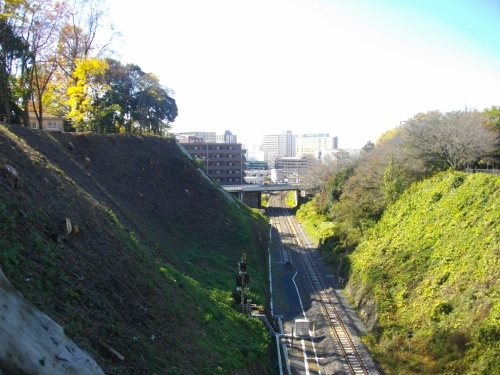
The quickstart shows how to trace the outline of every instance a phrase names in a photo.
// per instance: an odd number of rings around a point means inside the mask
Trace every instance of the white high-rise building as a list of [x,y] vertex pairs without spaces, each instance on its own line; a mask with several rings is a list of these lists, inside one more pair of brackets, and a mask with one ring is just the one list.
[[264,153],[264,161],[268,162],[274,159],[281,157],[289,157],[294,156],[294,138],[291,131],[287,131],[281,134],[262,135],[262,149]]

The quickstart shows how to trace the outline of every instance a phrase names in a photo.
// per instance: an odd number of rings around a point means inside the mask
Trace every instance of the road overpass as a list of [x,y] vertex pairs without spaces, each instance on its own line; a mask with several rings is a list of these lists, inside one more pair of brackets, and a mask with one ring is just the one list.
[[295,191],[295,201],[298,202],[299,196],[305,197],[306,193],[306,185],[298,183],[282,184],[273,184],[265,183],[263,184],[228,185],[220,186],[225,190],[250,207],[257,208],[261,208],[261,198],[262,194],[272,193],[279,191]]

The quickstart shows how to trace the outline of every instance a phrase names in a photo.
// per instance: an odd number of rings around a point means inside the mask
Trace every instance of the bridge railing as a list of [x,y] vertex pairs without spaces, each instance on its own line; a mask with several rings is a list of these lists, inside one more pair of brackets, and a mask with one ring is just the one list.
[[227,191],[231,192],[242,191],[270,191],[291,190],[304,190],[306,187],[301,184],[260,184],[262,185],[256,184],[246,184],[242,185],[223,185],[222,188]]

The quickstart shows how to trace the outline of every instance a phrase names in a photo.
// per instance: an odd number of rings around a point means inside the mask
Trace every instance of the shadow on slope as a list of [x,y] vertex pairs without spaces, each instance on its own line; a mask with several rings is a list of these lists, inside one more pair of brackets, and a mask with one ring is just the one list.
[[[10,281],[30,301],[64,327],[66,332],[84,349],[90,352],[108,374],[138,374],[229,373],[238,368],[253,368],[255,373],[267,373],[266,353],[269,340],[261,324],[240,314],[233,307],[230,295],[237,263],[242,253],[248,253],[249,268],[255,270],[252,300],[265,304],[264,251],[267,233],[265,221],[256,213],[241,205],[229,204],[222,194],[200,175],[192,161],[182,154],[174,140],[146,136],[55,133],[41,132],[19,127],[2,127],[0,131],[0,161],[15,168],[20,177],[18,191],[1,179],[0,190],[0,263]],[[79,231],[60,243],[54,240],[59,220],[66,217],[79,227]],[[122,362],[110,353],[105,346],[110,346],[126,358]]]

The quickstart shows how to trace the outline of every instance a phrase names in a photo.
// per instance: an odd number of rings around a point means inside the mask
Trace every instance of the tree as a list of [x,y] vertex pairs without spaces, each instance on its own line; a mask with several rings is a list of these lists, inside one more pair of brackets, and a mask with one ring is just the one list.
[[57,42],[60,31],[67,14],[67,8],[65,3],[56,2],[55,4],[52,0],[43,0],[39,1],[27,0],[25,3],[24,11],[19,19],[21,23],[22,34],[24,39],[29,46],[30,54],[33,59],[31,69],[26,69],[25,74],[21,74],[19,77],[20,86],[26,87],[25,93],[25,97],[23,101],[26,119],[25,122],[27,125],[28,119],[29,105],[34,112],[41,129],[43,125],[44,101],[44,96],[50,86],[50,83],[58,67],[57,62]]
[[[86,60],[106,58],[106,54],[111,53],[110,46],[114,38],[117,34],[114,30],[113,25],[106,21],[107,11],[104,0],[67,0],[68,4],[66,21],[62,26],[60,30],[57,47],[58,55],[57,61],[58,69],[55,74],[56,80],[50,87],[52,91],[49,96],[56,101],[52,105],[53,110],[64,118],[72,109],[68,107],[68,88],[77,85],[74,72],[78,62]],[[109,24],[109,31],[104,27]]]
[[130,131],[130,116],[132,109],[132,101],[134,90],[134,81],[131,73],[141,69],[137,66],[132,64],[122,65],[119,61],[108,58],[107,61],[109,68],[105,74],[105,80],[109,87],[109,89],[104,96],[107,107],[115,105],[115,110],[102,118],[103,124],[105,131],[110,132]]
[[345,151],[340,151],[336,153],[327,155],[319,162],[312,166],[302,180],[307,186],[308,191],[319,194],[318,204],[322,206],[326,203],[325,210],[329,201],[330,201],[328,191],[329,182],[331,178],[355,163],[356,157]]
[[354,165],[350,165],[345,168],[335,173],[332,177],[328,182],[327,187],[327,192],[330,202],[339,202],[343,192],[344,186],[347,181],[353,174],[355,169]]
[[108,87],[104,80],[105,73],[109,66],[106,61],[97,59],[88,59],[84,60],[77,60],[75,69],[73,75],[74,85],[68,87],[68,104],[70,111],[67,117],[72,120],[73,124],[77,130],[82,131],[92,130],[100,133],[99,119],[95,120],[95,115],[99,113],[105,92]]
[[444,114],[438,111],[433,111],[423,114],[418,114],[403,125],[404,137],[405,141],[404,146],[411,157],[415,160],[421,160],[430,171],[441,171],[450,168],[457,170],[464,169],[469,165],[477,162],[495,148],[497,135],[486,128],[487,118],[480,112],[464,112],[460,111],[450,112]]
[[490,108],[485,108],[484,112],[488,119],[488,123],[492,128],[498,132],[500,132],[500,106],[493,106]]
[[115,60],[107,59],[110,69],[106,72],[105,79],[109,89],[104,97],[108,106],[115,104],[117,110],[106,118],[107,124],[113,119],[123,125],[125,131],[130,132],[136,131],[156,134],[160,135],[170,128],[170,123],[174,121],[178,113],[176,102],[171,96],[172,91],[161,85],[158,78],[152,74],[144,73],[139,66],[133,64],[123,65]]
[[374,148],[375,146],[373,142],[369,141],[362,147],[362,151],[364,152],[368,152]]
[[[106,21],[107,15],[107,11],[104,0],[69,0],[68,21],[62,28],[60,34],[58,47],[60,55],[59,61],[61,69],[65,72],[67,76],[71,76],[76,66],[77,59],[96,58],[103,58],[106,53],[111,51],[109,49],[113,39],[117,34],[114,30],[113,25]],[[100,30],[103,29],[104,25],[110,25],[111,32],[107,41],[103,42],[97,36]]]
[[[497,135],[500,134],[500,106],[493,106],[484,110],[485,115],[488,119],[487,124],[488,128],[492,129]],[[486,161],[486,163],[492,162],[494,165],[499,163],[500,159],[500,142],[497,142],[495,149],[483,162]]]
[[12,123],[13,112],[20,118],[24,117],[21,109],[18,105],[19,91],[21,90],[16,90],[15,83],[15,73],[23,64],[27,64],[30,59],[29,47],[22,37],[15,34],[14,27],[9,23],[9,19],[2,17],[0,20],[0,91],[2,107],[1,115],[7,123]]
[[144,131],[158,135],[162,134],[166,130],[170,129],[170,122],[174,121],[178,113],[176,102],[169,94],[169,90],[160,85],[159,78],[151,74],[142,74],[139,83],[139,91],[137,91],[133,102],[133,110],[132,115],[133,121],[137,124],[141,133]]
[[346,175],[341,174],[332,179],[329,185],[330,199],[329,217],[335,222],[341,223],[344,233],[349,233],[350,243],[355,242],[356,234],[361,235],[370,227],[378,221],[388,205],[395,201],[412,183],[421,179],[426,176],[425,169],[422,163],[409,157],[403,146],[404,142],[402,129],[396,129],[377,141],[376,145],[369,151],[362,152],[352,171],[346,171]]

